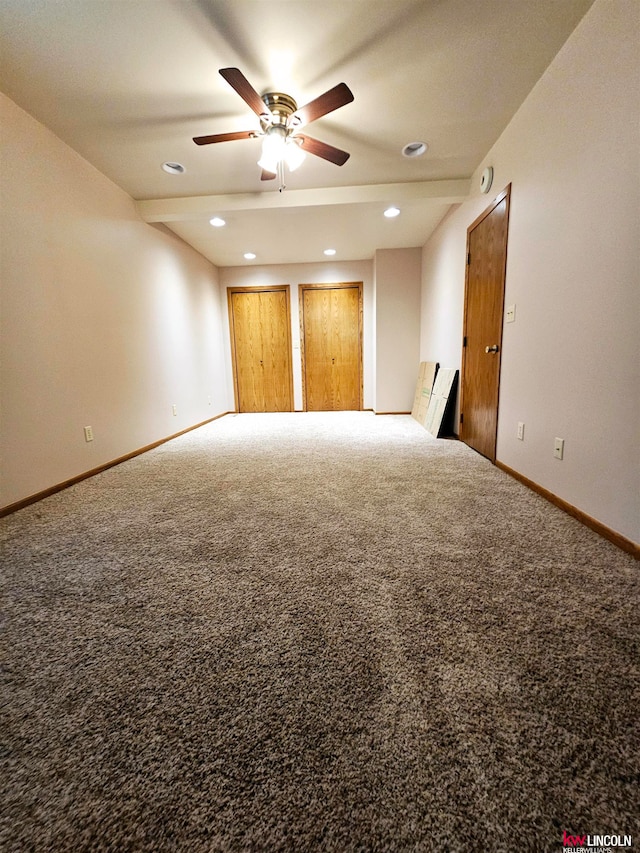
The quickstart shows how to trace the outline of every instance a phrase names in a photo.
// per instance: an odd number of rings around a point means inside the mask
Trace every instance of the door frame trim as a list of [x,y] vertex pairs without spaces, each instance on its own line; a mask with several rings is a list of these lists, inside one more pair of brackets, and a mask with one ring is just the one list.
[[239,414],[239,394],[236,355],[236,341],[232,297],[234,293],[284,291],[286,296],[287,343],[289,358],[289,379],[291,406],[291,411],[294,411],[293,360],[291,322],[291,300],[289,284],[276,285],[236,286],[227,287],[227,297],[230,337],[230,344],[232,363],[232,369],[234,389],[234,402],[235,412]]
[[305,351],[304,344],[305,339],[304,312],[304,292],[308,290],[339,289],[358,288],[359,358],[359,411],[363,411],[363,399],[364,395],[363,388],[363,281],[354,282],[314,283],[298,284],[299,308],[301,373],[303,411],[308,411],[307,404],[306,379]]
[[[504,322],[504,298],[506,283],[506,275],[510,208],[511,182],[494,199],[491,203],[467,228],[466,247],[465,259],[469,259],[470,245],[470,234],[502,201],[506,199],[506,229],[507,239],[504,253],[502,275],[502,305],[498,341],[499,350],[497,355],[499,359],[498,370],[498,383],[496,407],[496,428],[493,443],[493,454],[489,458],[492,463],[496,462],[498,419],[499,415],[502,359],[502,345]],[[465,339],[467,335],[467,321],[469,265],[468,261],[465,265],[465,282],[462,349],[460,379],[460,411],[464,416],[464,393],[466,362],[466,354]],[[459,434],[460,440],[464,441],[464,419],[459,425]]]

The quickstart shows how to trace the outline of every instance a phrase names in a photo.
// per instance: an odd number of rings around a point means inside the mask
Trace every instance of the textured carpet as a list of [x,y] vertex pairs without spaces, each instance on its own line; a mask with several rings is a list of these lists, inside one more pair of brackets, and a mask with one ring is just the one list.
[[559,511],[458,442],[435,440],[408,416],[376,417],[367,412],[228,416],[0,521],[3,563],[2,805],[0,847],[5,851],[430,851],[560,851],[564,834],[628,833],[639,843],[638,564],[627,555]]

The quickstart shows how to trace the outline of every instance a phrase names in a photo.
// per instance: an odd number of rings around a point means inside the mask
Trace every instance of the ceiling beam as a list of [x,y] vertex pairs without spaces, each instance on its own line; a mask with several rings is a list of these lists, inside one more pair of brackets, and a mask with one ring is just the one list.
[[264,210],[287,207],[306,207],[380,202],[387,204],[396,204],[407,201],[429,200],[452,204],[461,202],[469,197],[471,183],[469,179],[336,187],[252,193],[139,200],[136,204],[140,217],[147,222],[173,222],[203,219],[226,211],[241,210]]

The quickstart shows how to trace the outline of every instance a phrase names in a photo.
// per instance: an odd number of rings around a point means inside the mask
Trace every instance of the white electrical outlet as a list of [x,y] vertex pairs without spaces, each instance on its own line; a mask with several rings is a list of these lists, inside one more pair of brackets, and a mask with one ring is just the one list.
[[85,426],[84,429],[85,440],[86,442],[90,442],[94,440],[92,426]]
[[177,407],[174,403],[174,405],[172,405],[172,410],[173,416],[177,416]]
[[555,437],[554,444],[554,457],[560,460],[564,459],[563,458],[564,446],[564,438]]
[[521,440],[522,442],[524,439],[524,432],[525,426],[524,422],[518,422],[517,429],[517,439]]

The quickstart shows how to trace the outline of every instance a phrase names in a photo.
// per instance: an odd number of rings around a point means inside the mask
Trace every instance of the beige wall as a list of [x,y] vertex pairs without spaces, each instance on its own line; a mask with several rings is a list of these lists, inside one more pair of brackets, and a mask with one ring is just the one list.
[[419,363],[421,270],[421,248],[416,248],[376,250],[375,258],[375,411],[380,413],[399,412],[410,412],[413,404]]
[[[298,284],[363,281],[363,382],[364,386],[363,403],[365,409],[373,407],[373,265],[371,261],[360,261],[344,262],[336,261],[324,263],[265,265],[219,268],[222,300],[227,306],[227,289],[231,287],[249,287],[280,284],[290,284],[293,361],[294,399],[294,410],[301,411],[303,407],[300,350],[300,324],[298,300]],[[228,314],[225,306],[224,333],[225,354],[227,361],[231,400],[233,400],[233,389]]]
[[[0,171],[2,200],[0,224],[1,255],[0,445],[2,449],[0,505],[5,506],[230,409],[221,339],[221,308],[216,269],[167,230],[146,225],[136,215],[133,200],[5,96],[0,96],[3,160]],[[82,427],[92,425],[95,441],[86,444]]]
[[[516,322],[504,326],[497,459],[630,539],[640,541],[639,343],[640,289],[640,208],[638,91],[640,82],[639,17],[636,0],[597,0],[476,172],[472,185],[478,188],[480,175],[486,164],[495,167],[494,183],[490,195],[476,197],[449,213],[423,251],[421,357],[460,367],[466,229],[499,191],[512,182],[505,306],[516,304]],[[565,439],[564,461],[555,460],[552,453],[555,435]],[[525,422],[525,441],[516,440],[516,422]]]

